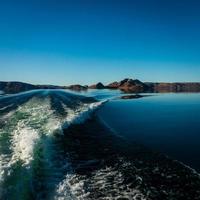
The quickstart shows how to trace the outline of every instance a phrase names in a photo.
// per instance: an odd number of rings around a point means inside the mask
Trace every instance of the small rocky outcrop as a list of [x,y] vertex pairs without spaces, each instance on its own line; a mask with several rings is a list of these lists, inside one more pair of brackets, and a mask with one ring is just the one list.
[[86,90],[88,89],[88,86],[84,86],[77,84],[73,85],[71,85],[66,88],[68,89],[77,91]]
[[144,92],[148,90],[148,86],[144,83],[138,80],[139,79],[134,79],[136,80],[126,78],[126,79],[123,80],[119,82],[114,82],[108,85],[107,87],[111,89],[119,89],[124,91],[125,92]]
[[105,89],[105,87],[100,81],[99,83],[89,86],[90,89]]
[[67,87],[66,86],[62,86],[50,85],[34,85],[38,88],[35,89],[67,89]]
[[136,99],[145,97],[142,95],[136,94],[134,95],[127,95],[119,97],[122,99]]
[[120,89],[126,92],[145,92],[148,88],[144,83],[136,79],[135,80],[131,79],[125,79],[121,81],[120,84],[119,89]]

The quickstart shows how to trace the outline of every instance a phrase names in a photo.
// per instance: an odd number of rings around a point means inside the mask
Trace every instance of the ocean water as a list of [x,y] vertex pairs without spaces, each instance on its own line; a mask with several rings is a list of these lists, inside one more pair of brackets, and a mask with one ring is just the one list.
[[101,105],[101,102],[97,102],[95,99],[82,96],[63,91],[39,90],[12,95],[7,95],[0,98],[0,199],[58,199],[73,199],[70,190],[66,187],[67,196],[59,198],[60,194],[59,192],[63,178],[66,173],[70,174],[71,172],[69,165],[67,153],[62,148],[64,135],[62,131],[72,124],[76,124],[83,123],[97,107]]
[[114,129],[118,133],[130,141],[134,141],[145,145],[154,150],[164,153],[169,156],[182,162],[200,172],[200,94],[190,93],[171,93],[169,94],[152,94],[149,96],[143,98],[127,100],[114,100],[107,103],[103,108],[98,111],[99,116],[104,120],[106,124]]
[[198,199],[200,195],[200,175],[193,170],[160,154],[151,152],[149,148],[173,157],[198,170],[199,158],[199,132],[200,96],[196,94],[152,94],[140,99],[124,100],[120,99],[123,93],[116,90],[90,90],[86,92],[74,92],[62,90],[36,90],[12,95],[1,95],[0,100],[0,199],[13,200],[80,200],[107,199],[111,200],[128,199],[142,200],[163,199],[178,199],[182,196],[186,199]]

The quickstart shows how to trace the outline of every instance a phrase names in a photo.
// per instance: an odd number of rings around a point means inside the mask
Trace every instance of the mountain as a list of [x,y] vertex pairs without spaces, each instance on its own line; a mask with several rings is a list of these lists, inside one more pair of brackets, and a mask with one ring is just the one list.
[[24,91],[32,90],[34,89],[38,89],[38,86],[33,85],[31,84],[20,82],[6,82],[0,81],[0,90],[6,93],[16,93]]
[[89,87],[88,86],[84,86],[76,84],[76,85],[65,86],[47,85],[36,85],[20,82],[6,82],[0,81],[0,91],[4,91],[2,92],[9,94],[21,92],[32,90],[39,89],[67,89],[80,91],[81,90],[85,90]]
[[158,93],[165,92],[200,92],[200,83],[196,82],[185,82],[187,83],[181,82],[183,83],[178,82],[176,83],[144,83],[150,88],[148,89],[152,91],[153,92],[160,92]]
[[146,84],[142,82],[137,79],[129,79],[127,78],[119,82],[114,82],[108,85],[107,84],[107,88],[112,89],[119,89],[125,92],[145,92],[149,90],[148,84],[147,86]]
[[8,82],[0,81],[0,90],[3,91],[3,92],[8,94],[21,92],[37,89],[66,89],[66,87],[64,86],[47,85],[35,85],[27,83],[19,82]]
[[71,85],[66,87],[66,89],[75,90],[76,91],[87,90],[88,88],[87,84],[86,86],[83,86],[78,84],[74,84],[76,85]]
[[62,86],[50,85],[34,85],[38,88],[35,89],[67,89],[67,87],[66,86]]
[[99,83],[89,86],[90,89],[105,89],[105,87],[100,81]]
[[125,92],[131,92],[135,93],[142,92],[154,92],[158,93],[167,92],[200,92],[200,83],[198,82],[183,82],[167,83],[163,83],[145,82],[141,82],[140,80],[136,79],[135,80],[126,78],[126,79],[123,80],[119,82],[114,82],[107,85],[106,88],[113,89],[119,89]]
[[0,91],[2,91],[7,94],[14,93],[22,92],[30,90],[39,89],[67,89],[81,91],[79,90],[96,89],[117,89],[121,90],[126,93],[132,93],[153,92],[157,93],[168,92],[200,92],[200,82],[177,82],[173,83],[151,82],[143,82],[137,79],[131,79],[127,78],[118,82],[116,81],[109,84],[105,86],[100,82],[96,84],[94,84],[88,87],[89,86],[83,86],[78,84],[67,86],[45,85],[36,85],[20,82],[8,82],[0,81]]

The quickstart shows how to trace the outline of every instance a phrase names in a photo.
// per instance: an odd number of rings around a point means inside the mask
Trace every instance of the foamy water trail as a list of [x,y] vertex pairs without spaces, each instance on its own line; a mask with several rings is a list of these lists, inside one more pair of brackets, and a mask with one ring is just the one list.
[[[30,199],[30,197],[37,199],[49,199],[59,194],[57,187],[62,181],[64,174],[70,173],[70,166],[68,160],[68,155],[62,150],[62,130],[73,123],[81,123],[90,116],[90,113],[102,103],[89,103],[75,96],[68,96],[63,93],[58,95],[53,96],[46,94],[43,96],[36,96],[31,98],[26,102],[16,107],[17,108],[1,115],[1,119],[2,125],[0,129],[0,199]],[[72,197],[69,190],[66,189],[69,199]],[[9,105],[1,109],[4,110],[11,107]],[[61,98],[63,94],[65,98]]]
[[[121,199],[122,196],[125,199],[131,199],[135,200],[139,199],[142,200],[146,200],[145,196],[139,189],[135,188],[135,189],[128,186],[124,186],[123,182],[124,180],[123,174],[120,173],[116,168],[106,167],[101,169],[94,172],[90,178],[76,174],[68,174],[63,181],[58,184],[55,196],[54,197],[55,200],[75,199],[82,200],[87,200],[98,199],[98,196],[98,195],[95,197],[91,196],[96,193],[98,194],[102,194],[102,198],[100,195],[99,199],[109,199],[107,200],[116,199]],[[69,192],[70,194],[70,199],[69,196]]]
[[[120,137],[110,128],[103,123],[97,117],[87,120],[97,108],[98,108],[105,102],[98,102],[93,98],[81,96],[61,91],[40,90],[3,97],[0,97],[0,200],[87,200],[99,199],[102,200],[111,200],[128,199],[139,200],[162,199],[163,195],[169,199],[178,199],[182,195],[195,197],[190,199],[198,199],[200,193],[199,188],[200,183],[199,176],[187,168],[159,154],[152,153],[141,145],[134,144],[134,149],[132,144]],[[189,194],[185,188],[190,188]],[[72,125],[81,123],[83,124],[74,126]],[[187,183],[186,187],[181,183]]]

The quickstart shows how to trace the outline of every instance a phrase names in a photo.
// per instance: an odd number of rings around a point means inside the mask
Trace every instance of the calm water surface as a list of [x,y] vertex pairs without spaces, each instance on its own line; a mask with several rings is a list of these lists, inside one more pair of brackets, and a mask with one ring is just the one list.
[[128,139],[145,145],[155,150],[165,153],[170,156],[181,161],[186,164],[200,171],[200,94],[156,94],[144,98],[128,100],[113,100],[107,103],[98,113],[101,118],[111,127],[116,131]]

